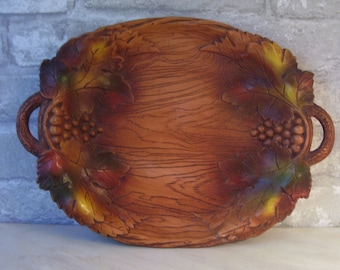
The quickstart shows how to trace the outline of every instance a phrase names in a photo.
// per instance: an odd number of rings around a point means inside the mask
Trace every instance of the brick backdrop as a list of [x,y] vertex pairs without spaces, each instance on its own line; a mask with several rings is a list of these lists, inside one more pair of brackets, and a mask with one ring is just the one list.
[[[315,101],[329,112],[335,122],[337,138],[340,134],[340,53],[340,0],[334,0],[160,0],[1,0],[0,5],[0,177],[0,222],[49,223],[73,223],[52,202],[48,193],[39,189],[35,182],[36,174],[36,158],[25,151],[18,141],[15,129],[15,119],[19,105],[30,95],[39,90],[39,65],[43,59],[53,57],[57,49],[67,40],[84,32],[93,30],[101,26],[146,17],[177,16],[196,17],[216,20],[269,38],[279,43],[282,47],[289,48],[297,58],[300,69],[309,70],[315,73]],[[340,173],[339,156],[340,142],[336,141],[334,150],[327,160],[312,167],[313,187],[309,200],[300,200],[294,213],[284,221],[282,225],[293,226],[340,226]],[[31,128],[36,131],[36,116],[33,115]],[[320,139],[323,133],[316,130],[316,137]]]

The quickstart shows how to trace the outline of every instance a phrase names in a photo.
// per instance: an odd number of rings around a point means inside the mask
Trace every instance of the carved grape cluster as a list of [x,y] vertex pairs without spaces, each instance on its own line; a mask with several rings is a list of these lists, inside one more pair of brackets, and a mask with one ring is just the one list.
[[272,120],[265,120],[254,129],[251,130],[251,136],[255,137],[261,142],[264,147],[271,147],[274,143],[281,147],[290,149],[293,154],[298,154],[301,150],[305,142],[305,126],[303,120],[299,115],[295,115],[294,119],[289,121],[285,121],[277,125],[274,124]]
[[72,116],[64,110],[64,108],[60,105],[58,105],[53,107],[49,115],[48,123],[49,125],[48,130],[53,144],[58,145],[64,140],[69,140],[73,138],[79,139],[83,142],[89,142],[93,138],[99,133],[103,131],[101,127],[97,127],[96,123],[91,117],[89,113],[85,112],[78,117]]

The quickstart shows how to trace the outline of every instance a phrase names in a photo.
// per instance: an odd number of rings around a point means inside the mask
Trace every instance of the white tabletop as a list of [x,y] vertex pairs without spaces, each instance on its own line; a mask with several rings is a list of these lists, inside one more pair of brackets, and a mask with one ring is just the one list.
[[85,227],[78,226],[46,225],[0,224],[0,269],[6,270],[17,269],[24,270],[29,269],[36,270],[43,269],[78,270],[97,269],[101,270],[110,269],[157,269],[161,270],[172,269],[193,269],[197,270],[204,269],[256,269],[267,270],[292,269],[296,270],[309,269],[325,270],[340,269],[340,228],[274,228],[258,237],[235,243],[206,248],[149,248],[124,245],[113,240],[94,233]]

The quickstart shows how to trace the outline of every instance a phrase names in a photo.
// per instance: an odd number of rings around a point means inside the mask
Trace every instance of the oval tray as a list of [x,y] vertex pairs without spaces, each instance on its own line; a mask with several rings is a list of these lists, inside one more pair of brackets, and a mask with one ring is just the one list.
[[[38,182],[41,188],[50,191],[53,199],[68,216],[98,232],[129,244],[163,247],[188,246],[209,246],[239,240],[258,235],[282,220],[292,212],[298,199],[308,197],[311,185],[310,166],[324,159],[331,151],[334,140],[334,127],[328,114],[313,102],[313,73],[299,70],[295,58],[290,51],[263,37],[244,32],[222,23],[190,18],[163,18],[139,20],[105,27],[70,40],[62,46],[54,59],[43,61],[40,72],[40,91],[27,99],[19,111],[17,121],[18,136],[25,148],[38,157]],[[311,151],[313,131],[312,116],[320,122],[324,130],[323,140],[316,150]],[[39,107],[39,138],[32,136],[28,123],[31,113]]]

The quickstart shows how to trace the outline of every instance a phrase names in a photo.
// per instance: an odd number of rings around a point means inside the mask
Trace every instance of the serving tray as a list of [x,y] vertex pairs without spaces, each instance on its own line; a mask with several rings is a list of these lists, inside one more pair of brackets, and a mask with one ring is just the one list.
[[[38,183],[41,188],[49,191],[53,199],[68,216],[98,232],[128,244],[162,247],[191,246],[195,247],[210,246],[257,236],[282,220],[292,212],[298,199],[308,197],[311,186],[310,166],[324,159],[331,151],[334,140],[334,127],[328,114],[313,102],[313,73],[299,69],[292,53],[269,39],[248,33],[218,22],[189,18],[160,18],[133,21],[104,27],[70,40],[61,47],[54,58],[42,62],[40,72],[40,91],[28,98],[19,111],[17,121],[18,136],[24,147],[38,158]],[[324,131],[323,140],[315,150],[311,150],[313,127],[311,118],[317,118]],[[31,133],[28,123],[31,113],[39,108],[39,133],[36,139]]]

